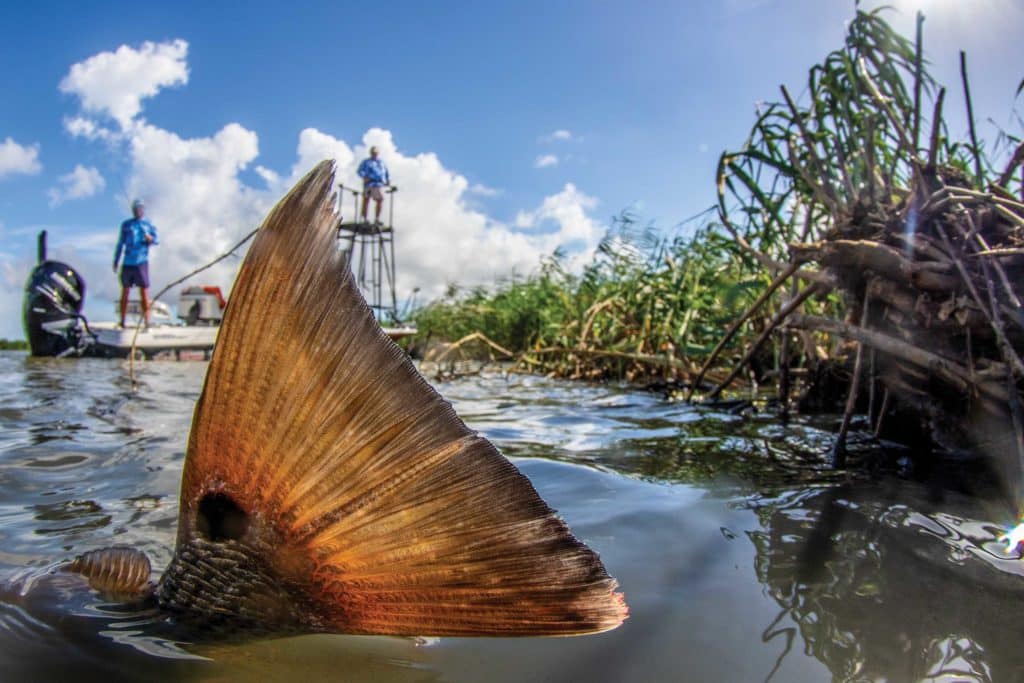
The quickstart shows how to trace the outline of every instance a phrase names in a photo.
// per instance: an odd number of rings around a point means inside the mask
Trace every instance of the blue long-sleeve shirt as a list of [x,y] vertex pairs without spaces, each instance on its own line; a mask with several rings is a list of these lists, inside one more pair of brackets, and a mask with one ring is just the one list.
[[[151,245],[157,244],[157,232],[155,226],[145,220],[133,218],[125,221],[121,224],[120,232],[114,255],[114,266],[118,266],[123,250],[123,266],[135,266],[148,262],[148,250]],[[153,239],[152,243],[148,243],[145,238],[147,234]]]
[[363,179],[366,186],[371,187],[377,187],[389,184],[389,177],[387,169],[383,162],[379,158],[375,159],[371,157],[362,161],[357,171],[358,176]]

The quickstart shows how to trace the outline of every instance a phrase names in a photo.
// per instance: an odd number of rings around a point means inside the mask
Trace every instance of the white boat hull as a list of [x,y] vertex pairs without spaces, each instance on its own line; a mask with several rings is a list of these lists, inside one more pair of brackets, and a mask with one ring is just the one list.
[[383,330],[391,339],[396,341],[402,338],[415,335],[418,331],[416,327],[408,325],[403,325],[398,327],[388,326],[382,328]]
[[130,355],[134,343],[136,357],[151,358],[175,358],[208,359],[215,343],[219,327],[211,325],[195,325],[154,324],[138,330],[137,337],[135,327],[130,325],[122,329],[113,323],[94,323],[89,326],[97,339],[84,354],[93,356],[125,358]]
[[[136,327],[130,324],[123,329],[112,322],[90,323],[90,330],[95,334],[95,343],[89,346],[83,354],[88,356],[112,358],[128,358],[134,343],[136,358],[157,359],[208,360],[214,347],[219,326],[209,325],[197,325],[155,324],[139,329],[136,337]],[[394,340],[416,334],[417,329],[411,326],[383,327],[384,332]]]

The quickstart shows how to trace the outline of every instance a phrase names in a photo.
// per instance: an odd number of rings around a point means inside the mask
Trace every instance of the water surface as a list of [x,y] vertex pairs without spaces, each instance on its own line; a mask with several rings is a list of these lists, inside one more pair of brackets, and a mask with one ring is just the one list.
[[1024,680],[1024,652],[1020,646],[1024,565],[997,542],[1006,514],[998,505],[945,488],[888,475],[848,476],[823,466],[828,424],[795,423],[784,427],[770,418],[694,409],[641,391],[497,374],[458,379],[437,386],[470,426],[483,432],[519,467],[618,579],[632,611],[628,622],[610,633],[571,639],[428,639],[319,635],[229,643],[171,641],[148,612],[103,602],[76,577],[52,571],[57,564],[87,550],[121,543],[147,551],[159,572],[169,561],[175,535],[178,489],[187,434],[206,363],[150,362],[137,366],[141,390],[131,394],[125,364],[117,361],[31,359],[17,352],[0,355],[0,680],[88,680],[618,681]]

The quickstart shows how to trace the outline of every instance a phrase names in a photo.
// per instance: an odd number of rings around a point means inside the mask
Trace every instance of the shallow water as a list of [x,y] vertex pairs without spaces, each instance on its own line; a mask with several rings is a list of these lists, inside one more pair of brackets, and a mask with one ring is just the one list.
[[628,622],[610,633],[571,639],[417,639],[320,635],[225,644],[170,642],[145,611],[104,603],[74,576],[52,572],[54,565],[84,551],[114,544],[129,544],[148,552],[158,572],[169,560],[175,533],[178,486],[193,404],[201,387],[206,363],[151,362],[139,365],[140,392],[130,394],[126,365],[116,361],[28,359],[23,353],[0,354],[0,680],[73,680],[620,681],[1024,680],[1019,608],[1024,606],[1024,565],[996,540],[1007,520],[999,507],[943,488],[888,476],[848,477],[824,467],[820,456],[829,442],[827,431],[805,422],[783,427],[771,419],[694,409],[647,393],[528,377],[488,375],[447,382],[438,387],[470,426],[483,432],[519,467],[618,579],[632,611]]

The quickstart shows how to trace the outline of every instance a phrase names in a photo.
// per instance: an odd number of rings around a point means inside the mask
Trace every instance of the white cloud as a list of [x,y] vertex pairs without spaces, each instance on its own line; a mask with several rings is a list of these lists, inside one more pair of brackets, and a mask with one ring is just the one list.
[[571,131],[567,129],[557,129],[551,133],[540,137],[540,141],[546,143],[569,141],[576,140]]
[[543,168],[556,166],[558,164],[559,160],[557,156],[552,154],[544,154],[537,157],[534,162],[534,168]]
[[481,197],[490,198],[497,197],[503,194],[502,189],[492,188],[479,183],[471,185],[468,189],[468,192]]
[[[59,88],[80,98],[81,111],[65,119],[64,126],[73,135],[110,144],[113,153],[126,159],[124,194],[119,196],[127,218],[129,200],[139,196],[147,201],[147,217],[158,227],[161,243],[151,251],[155,288],[196,268],[228,248],[255,227],[272,204],[275,194],[266,188],[255,189],[245,184],[240,176],[258,156],[258,135],[233,122],[207,137],[187,138],[149,123],[141,117],[142,101],[166,87],[188,83],[187,42],[177,40],[166,43],[144,42],[138,49],[122,46],[113,52],[102,52],[72,66]],[[108,230],[74,234],[73,246],[63,245],[65,259],[79,270],[90,284],[90,314],[109,318],[110,301],[118,294],[117,282],[110,270],[117,220]],[[229,288],[240,260],[228,259],[202,275],[200,280]],[[255,170],[268,187],[278,183],[277,173],[259,166]],[[110,130],[97,120],[98,115],[113,117],[119,130]],[[167,296],[173,304],[175,292]]]
[[[255,133],[232,122],[208,137],[184,138],[175,133],[136,119],[118,139],[114,153],[127,156],[124,193],[118,196],[127,219],[131,199],[138,196],[146,200],[147,218],[157,226],[160,244],[150,251],[154,289],[199,267],[226,250],[257,225],[276,198],[268,189],[255,189],[245,184],[239,176],[258,156],[258,139]],[[111,317],[111,302],[118,294],[118,284],[110,269],[119,217],[105,230],[75,233],[72,238],[55,245],[55,252],[79,271],[90,285],[86,314],[98,320]],[[216,284],[228,291],[241,259],[227,259],[188,284]],[[174,304],[178,293],[172,292],[164,297],[168,303]]]
[[13,339],[23,338],[21,304],[22,306],[22,291],[28,271],[18,267],[22,264],[13,264],[4,257],[0,256],[0,281],[4,282],[0,290],[0,311],[4,316],[4,324],[0,332],[0,337],[5,337]]
[[[256,164],[260,146],[257,134],[233,122],[208,136],[188,138],[146,122],[134,107],[111,103],[104,112],[119,111],[121,131],[107,135],[88,113],[100,105],[88,106],[83,94],[83,112],[66,119],[66,127],[89,139],[107,142],[114,153],[125,158],[125,194],[120,196],[126,218],[131,197],[145,198],[147,217],[158,227],[160,244],[150,252],[154,290],[215,258],[255,227],[280,196],[315,164],[327,157],[336,160],[338,181],[350,187],[360,186],[355,169],[375,144],[400,191],[393,195],[398,297],[403,298],[418,286],[421,301],[440,296],[449,282],[467,286],[491,284],[513,272],[528,273],[539,267],[541,258],[564,246],[578,256],[591,253],[604,231],[588,214],[597,202],[569,184],[524,214],[534,227],[527,231],[492,218],[475,206],[476,198],[498,192],[481,184],[471,185],[466,177],[446,167],[434,152],[412,153],[399,149],[390,131],[372,127],[357,141],[350,142],[310,127],[298,134],[295,163],[283,170]],[[118,219],[108,229],[79,231],[65,237],[52,230],[53,254],[77,268],[89,284],[88,316],[108,320],[119,288],[110,268]],[[229,291],[241,258],[225,260],[187,284],[216,284]],[[17,263],[16,286],[0,297],[0,314],[15,317],[27,264]],[[341,207],[345,219],[353,216],[351,198]],[[243,180],[247,171],[259,179],[252,185]],[[89,71],[75,64],[72,75]],[[186,73],[183,45],[180,73]],[[176,291],[164,297],[173,305]],[[166,84],[171,78],[151,80]],[[95,64],[93,57],[81,64]]]
[[5,288],[12,291],[19,289],[23,284],[22,280],[9,255],[5,254],[0,255],[0,266],[2,266],[2,272],[0,272],[0,278]]
[[23,146],[14,141],[11,137],[7,137],[0,145],[0,180],[6,176],[16,174],[35,175],[41,171],[42,166],[38,158],[39,148],[38,144]]
[[[127,143],[131,164],[126,184],[127,194],[121,197],[127,215],[130,198],[139,197],[145,199],[147,216],[158,228],[161,244],[151,252],[156,285],[172,280],[198,267],[224,251],[257,226],[262,217],[272,204],[273,197],[266,191],[252,188],[243,183],[239,175],[258,156],[258,136],[234,122],[208,137],[183,138],[174,133],[149,124],[135,125]],[[227,289],[234,277],[239,261],[228,259],[202,275],[200,281],[219,285]]]
[[103,190],[106,185],[105,179],[96,167],[85,167],[77,165],[70,173],[60,176],[59,181],[62,186],[51,188],[48,192],[51,206],[55,206],[65,201],[90,197]]
[[115,132],[100,125],[95,120],[80,116],[74,117],[65,117],[64,122],[65,130],[74,137],[83,137],[89,140],[95,140],[100,139],[113,142],[117,140],[118,136]]
[[[280,179],[276,190],[278,194],[323,158],[334,158],[337,164],[337,181],[348,187],[358,187],[356,168],[371,146],[377,146],[394,184],[400,188],[393,197],[398,294],[401,298],[419,286],[422,299],[440,296],[448,282],[468,286],[494,283],[497,278],[513,272],[530,272],[538,266],[542,257],[551,254],[558,246],[574,246],[578,252],[592,250],[605,230],[584,214],[596,203],[571,185],[530,212],[537,222],[546,224],[550,230],[527,234],[490,217],[475,207],[472,196],[481,193],[463,176],[445,167],[434,153],[406,154],[397,147],[390,131],[374,128],[365,133],[360,143],[352,146],[314,128],[302,131],[297,151],[298,159],[289,179]],[[353,215],[353,200],[345,195],[342,207],[343,216],[349,220]]]
[[138,50],[123,44],[114,52],[102,52],[72,66],[59,85],[60,92],[78,95],[86,112],[109,115],[124,128],[140,113],[143,99],[156,95],[161,88],[188,83],[186,57],[189,43],[179,39],[165,43],[144,42]]
[[279,186],[281,179],[279,174],[271,169],[265,167],[261,165],[257,165],[254,169],[254,171],[265,183],[269,187],[275,187]]
[[[187,140],[147,124],[137,127],[130,136],[133,153],[129,187],[134,195],[146,196],[148,217],[160,228],[161,244],[153,253],[155,284],[184,274],[227,248],[255,226],[280,195],[319,161],[329,157],[337,163],[337,181],[348,187],[359,187],[356,169],[371,145],[377,146],[399,191],[393,196],[398,295],[402,298],[418,286],[426,299],[440,296],[449,281],[468,286],[491,283],[510,272],[532,272],[544,257],[563,245],[588,254],[605,230],[586,214],[596,202],[570,184],[528,213],[541,228],[528,233],[491,218],[474,206],[468,179],[444,166],[435,153],[406,154],[398,148],[390,131],[372,127],[355,145],[310,127],[300,132],[296,149],[296,161],[284,175],[262,166],[253,168],[267,187],[258,189],[243,184],[238,172],[250,165],[258,153],[257,135],[233,123],[212,137]],[[237,260],[203,273],[202,281],[228,288],[238,264]],[[354,214],[354,202],[348,194],[342,198],[342,215],[349,220]],[[98,253],[106,260],[108,248],[101,248]]]
[[515,223],[518,228],[533,229],[547,224],[556,227],[559,240],[563,244],[575,243],[589,245],[596,243],[604,232],[604,228],[598,224],[587,214],[597,206],[597,200],[578,190],[574,184],[568,182],[560,193],[546,197],[538,208],[532,211],[521,211],[517,214]]
[[532,211],[521,210],[517,212],[513,225],[517,228],[522,229],[529,229],[534,227],[536,223],[536,218]]

